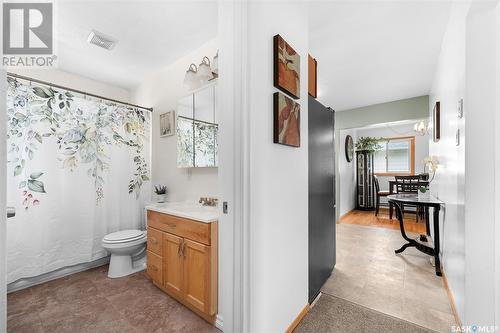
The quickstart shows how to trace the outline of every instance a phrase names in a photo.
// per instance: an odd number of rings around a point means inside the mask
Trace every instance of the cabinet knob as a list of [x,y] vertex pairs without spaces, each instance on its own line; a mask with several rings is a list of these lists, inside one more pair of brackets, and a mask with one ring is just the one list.
[[154,245],[158,244],[158,242],[155,238],[151,238],[150,241],[150,243]]

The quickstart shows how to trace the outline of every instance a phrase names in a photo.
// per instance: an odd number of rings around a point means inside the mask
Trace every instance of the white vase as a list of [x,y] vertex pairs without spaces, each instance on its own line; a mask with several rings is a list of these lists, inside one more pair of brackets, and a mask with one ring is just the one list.
[[158,194],[156,195],[157,201],[157,203],[164,203],[166,200],[166,194]]

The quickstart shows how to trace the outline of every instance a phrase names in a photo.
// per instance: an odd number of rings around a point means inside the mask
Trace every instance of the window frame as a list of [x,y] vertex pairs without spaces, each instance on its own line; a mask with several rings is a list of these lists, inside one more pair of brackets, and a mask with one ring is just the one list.
[[[400,176],[415,175],[415,136],[404,136],[400,137],[387,137],[382,139],[387,142],[393,140],[393,141],[400,140],[406,140],[410,141],[410,171],[408,172],[387,172],[387,162],[386,165],[386,172],[374,172],[374,175],[381,176]],[[387,145],[385,145],[385,149],[386,161],[387,159]]]

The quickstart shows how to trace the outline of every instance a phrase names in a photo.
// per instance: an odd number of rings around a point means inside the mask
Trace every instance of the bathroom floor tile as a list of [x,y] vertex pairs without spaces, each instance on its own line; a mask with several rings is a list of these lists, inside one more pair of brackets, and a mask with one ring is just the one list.
[[46,332],[91,333],[115,333],[207,332],[221,333],[220,331],[203,320],[181,304],[167,295],[151,283],[143,271],[123,278],[111,279],[107,278],[107,266],[102,266],[19,291],[8,294],[7,313],[7,333],[42,333]]

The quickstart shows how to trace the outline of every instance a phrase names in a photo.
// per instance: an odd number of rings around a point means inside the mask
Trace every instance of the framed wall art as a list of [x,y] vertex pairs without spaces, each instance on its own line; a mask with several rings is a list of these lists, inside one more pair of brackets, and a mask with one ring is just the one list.
[[437,101],[434,106],[432,115],[433,125],[433,141],[437,143],[440,139],[440,103],[441,102]]
[[275,92],[273,98],[274,96],[274,143],[276,143],[296,147],[300,147],[300,104],[280,92]]
[[284,92],[296,99],[300,98],[300,57],[290,45],[279,35],[275,35],[273,40],[274,58],[273,60],[274,64],[274,86]]
[[175,111],[170,111],[159,115],[161,116],[160,117],[160,137],[164,137],[171,136],[175,134]]

